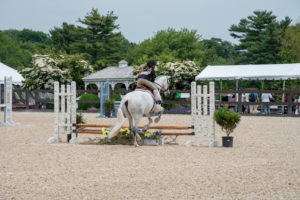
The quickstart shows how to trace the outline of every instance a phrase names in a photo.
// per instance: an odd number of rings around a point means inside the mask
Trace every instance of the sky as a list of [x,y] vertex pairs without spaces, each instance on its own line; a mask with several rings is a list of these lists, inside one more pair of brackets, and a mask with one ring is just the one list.
[[119,31],[131,42],[139,43],[154,36],[157,31],[164,30],[168,28],[174,28],[178,30],[185,28],[192,30],[197,30],[197,33],[201,35],[203,39],[208,39],[215,37],[235,43],[239,42],[231,37],[228,30],[232,24],[238,24],[241,19],[253,14],[253,10],[265,10],[272,11],[278,20],[282,20],[286,15],[292,19],[292,24],[300,23],[300,0],[150,0],[52,0],[0,0],[0,30],[14,29],[21,30],[25,28],[47,33],[55,27],[61,27],[62,23],[66,22],[70,24],[81,25],[78,21],[79,18],[83,19],[93,8],[97,8],[100,14],[105,15],[112,10],[118,18],[117,22],[120,26]]

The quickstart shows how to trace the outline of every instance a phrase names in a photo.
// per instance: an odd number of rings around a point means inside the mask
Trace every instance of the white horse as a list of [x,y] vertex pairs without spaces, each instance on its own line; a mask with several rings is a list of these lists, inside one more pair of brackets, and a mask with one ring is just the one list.
[[[134,145],[139,146],[136,139],[141,140],[140,136],[137,133],[137,129],[139,125],[140,121],[144,114],[149,120],[148,125],[145,126],[145,130],[149,128],[152,121],[151,116],[153,116],[153,113],[159,113],[157,118],[155,119],[155,123],[159,122],[162,112],[163,114],[164,108],[160,105],[155,103],[153,95],[148,91],[140,90],[136,90],[129,93],[124,96],[120,104],[117,114],[117,119],[118,119],[117,123],[108,135],[108,139],[112,138],[118,134],[125,120],[124,114],[128,118],[129,122],[130,131],[134,134]],[[158,76],[155,81],[154,84],[160,92],[164,92],[167,97],[170,94],[169,89],[169,76]]]

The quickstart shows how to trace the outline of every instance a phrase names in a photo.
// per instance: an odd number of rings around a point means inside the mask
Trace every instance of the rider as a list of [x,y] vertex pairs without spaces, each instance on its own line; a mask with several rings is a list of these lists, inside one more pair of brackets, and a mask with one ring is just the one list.
[[155,80],[156,76],[155,72],[155,68],[157,64],[155,60],[150,59],[147,63],[147,69],[142,72],[138,75],[137,86],[138,87],[145,86],[153,91],[153,93],[156,105],[157,104],[161,104],[161,98],[159,92],[156,87],[155,87],[153,83]]

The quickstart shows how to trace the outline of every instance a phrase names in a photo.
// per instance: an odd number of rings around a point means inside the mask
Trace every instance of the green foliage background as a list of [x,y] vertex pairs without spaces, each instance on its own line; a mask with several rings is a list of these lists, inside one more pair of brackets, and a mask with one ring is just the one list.
[[[237,24],[233,24],[229,29],[232,37],[240,40],[237,45],[219,38],[203,39],[198,31],[185,28],[178,30],[170,28],[156,32],[153,37],[146,39],[138,44],[128,41],[119,30],[119,24],[116,23],[118,18],[112,11],[102,15],[97,9],[92,9],[85,17],[77,19],[80,25],[69,24],[64,21],[61,26],[50,28],[49,34],[28,29],[18,30],[6,30],[0,31],[0,61],[20,71],[28,69],[31,73],[24,74],[26,81],[24,86],[31,89],[40,88],[49,88],[49,84],[55,80],[65,81],[76,80],[78,87],[83,88],[81,78],[86,74],[111,66],[117,66],[119,61],[123,59],[127,60],[131,66],[139,66],[151,58],[156,60],[163,64],[170,63],[183,63],[187,61],[192,61],[198,66],[197,74],[207,65],[246,64],[300,63],[300,24],[291,25],[291,20],[288,16],[279,21],[272,11],[254,11],[252,15],[246,16]],[[49,55],[53,58],[59,58],[62,54],[67,60],[56,66],[56,73],[47,73],[33,64],[32,59],[34,54]],[[80,60],[84,60],[94,68],[90,71],[80,70],[77,66]],[[286,85],[296,89],[300,84],[296,81]],[[275,81],[269,86],[276,88],[280,81]],[[175,89],[183,89],[185,84],[177,84]],[[250,82],[244,84],[244,88],[253,87]],[[70,71],[65,74],[65,70]]]

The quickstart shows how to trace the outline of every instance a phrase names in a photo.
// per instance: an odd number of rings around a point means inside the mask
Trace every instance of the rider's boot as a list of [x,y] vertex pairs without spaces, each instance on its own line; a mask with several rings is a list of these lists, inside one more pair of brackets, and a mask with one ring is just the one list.
[[153,90],[154,99],[156,104],[161,104],[162,102],[161,97],[157,89]]

